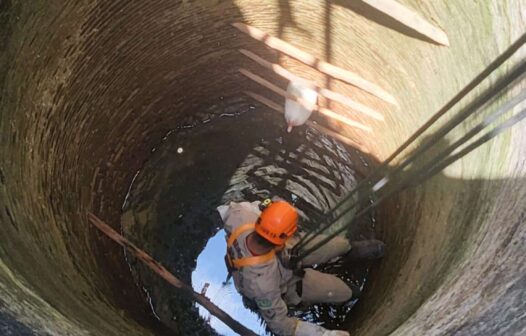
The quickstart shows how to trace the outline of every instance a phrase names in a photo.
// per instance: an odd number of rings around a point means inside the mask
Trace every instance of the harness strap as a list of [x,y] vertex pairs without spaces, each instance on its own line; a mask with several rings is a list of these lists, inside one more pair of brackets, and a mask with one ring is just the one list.
[[[236,259],[231,259],[230,254],[231,253],[227,253],[227,258],[230,263],[234,268],[238,269],[247,266],[252,266],[262,264],[272,260],[276,254],[274,249],[266,254],[258,256],[247,257]],[[238,237],[243,233],[247,231],[255,229],[255,224],[249,223],[240,226],[232,232],[227,241],[227,249],[230,249]]]
[[238,269],[246,266],[252,266],[262,264],[272,260],[275,256],[275,252],[276,251],[272,250],[268,253],[260,256],[246,257],[232,260],[232,264]]
[[255,229],[255,224],[253,223],[250,223],[242,225],[234,230],[229,237],[227,241],[227,247],[230,248],[238,237],[243,233],[249,230],[254,229]]

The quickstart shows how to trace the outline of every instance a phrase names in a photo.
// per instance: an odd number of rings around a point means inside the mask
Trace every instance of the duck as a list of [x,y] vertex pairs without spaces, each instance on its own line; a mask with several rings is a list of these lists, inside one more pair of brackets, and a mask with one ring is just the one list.
[[318,98],[318,93],[313,88],[302,83],[290,81],[287,87],[287,92],[301,99],[306,103],[305,107],[290,99],[286,99],[284,116],[287,124],[287,132],[290,133],[294,127],[303,125],[309,118],[315,108]]

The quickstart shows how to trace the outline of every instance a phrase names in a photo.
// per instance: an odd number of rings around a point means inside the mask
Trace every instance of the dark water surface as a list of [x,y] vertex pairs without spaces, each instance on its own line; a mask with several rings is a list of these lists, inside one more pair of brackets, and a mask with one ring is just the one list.
[[[295,204],[302,214],[300,228],[304,230],[315,226],[327,211],[356,184],[357,176],[352,155],[356,153],[311,129],[297,128],[290,134],[285,132],[282,116],[260,107],[246,105],[241,99],[222,99],[208,110],[180,122],[181,126],[166,136],[134,179],[123,208],[122,228],[125,235],[144,249],[176,275],[200,292],[205,286],[207,296],[217,305],[260,334],[265,332],[258,315],[245,308],[232,283],[221,285],[227,276],[223,260],[225,249],[224,233],[216,207],[229,201],[256,200],[277,195]],[[127,259],[137,283],[145,292],[157,317],[181,335],[235,335],[230,329],[209,315],[206,310],[179,296],[175,290],[131,257]],[[318,305],[290,312],[300,318],[318,322],[330,328],[337,327],[349,318],[353,302],[344,306]],[[317,269],[336,274],[346,281],[351,281],[363,285],[367,274],[366,265],[358,265],[351,270],[336,265],[324,265]],[[351,227],[347,234],[352,240],[373,236],[373,221],[367,220]]]

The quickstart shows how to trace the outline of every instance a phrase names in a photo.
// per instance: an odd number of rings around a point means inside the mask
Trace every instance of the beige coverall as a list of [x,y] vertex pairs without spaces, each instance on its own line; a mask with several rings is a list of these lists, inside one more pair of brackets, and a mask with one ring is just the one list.
[[[256,303],[260,313],[266,322],[270,330],[279,335],[349,335],[345,332],[330,331],[318,326],[287,316],[288,310],[286,305],[296,305],[301,302],[310,303],[342,303],[348,301],[352,295],[351,289],[340,279],[333,275],[323,273],[309,268],[305,269],[305,273],[303,278],[294,274],[293,270],[284,267],[282,260],[299,238],[295,236],[290,239],[285,249],[268,262],[253,266],[246,266],[233,272],[233,277],[236,288],[242,295]],[[252,202],[231,203],[217,208],[223,220],[225,229],[228,235],[239,226],[249,223],[255,223],[260,214],[259,206],[260,201]],[[348,241],[341,237],[337,237],[304,259],[302,265],[306,266],[324,263],[349,251],[351,246]],[[253,256],[246,245],[246,237],[253,231],[248,231],[241,234],[233,245],[236,259]],[[298,294],[296,283],[302,279],[301,298]]]

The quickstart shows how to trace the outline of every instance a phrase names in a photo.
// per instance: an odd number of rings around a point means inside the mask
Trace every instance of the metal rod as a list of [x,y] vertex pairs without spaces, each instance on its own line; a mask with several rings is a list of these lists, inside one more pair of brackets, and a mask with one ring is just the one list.
[[[450,131],[471,115],[492,98],[495,94],[503,89],[512,82],[521,76],[526,70],[526,61],[522,61],[519,65],[514,68],[510,73],[502,78],[490,88],[472,102],[434,134],[430,139],[421,146],[392,171],[388,175],[383,177],[383,179],[392,179],[393,175],[401,171],[417,158],[425,152]],[[324,231],[334,223],[348,213],[358,205],[360,205],[358,200],[348,208],[344,210],[332,220],[332,218],[320,228],[310,231],[300,239],[293,249],[296,252],[314,239],[315,235]],[[368,183],[370,184],[374,177],[381,171],[377,168],[367,179],[363,180],[341,201],[327,214],[332,214],[340,207],[344,204],[358,191],[362,189]],[[382,179],[377,179],[375,183],[381,183]],[[375,186],[372,186],[371,193],[374,192]]]
[[[401,191],[410,186],[414,186],[422,183],[438,173],[446,167],[461,158],[511,127],[526,118],[526,109],[515,115],[503,122],[474,142],[466,147],[458,153],[449,157],[445,157],[465,143],[475,135],[488,126],[488,122],[494,121],[506,111],[500,109],[493,114],[469,132],[469,136],[465,136],[444,150],[437,156],[441,161],[432,160],[415,172],[408,173],[402,180],[389,191],[374,202],[359,212],[349,223],[328,236],[301,254],[294,257],[294,262],[298,262],[328,242],[336,236],[341,233],[356,220],[360,218],[387,198]],[[417,179],[415,183],[415,176]]]
[[[407,148],[421,135],[438,120],[443,116],[455,105],[469,93],[485,79],[496,69],[506,61],[519,49],[526,43],[526,33],[525,33],[498,57],[493,61],[469,83],[439,110],[396,150],[373,171],[366,180],[370,180],[376,175],[381,172],[402,152]],[[342,203],[346,202],[345,198],[341,202]],[[338,207],[339,203],[335,206]]]
[[[519,49],[526,43],[526,32],[492,62],[480,73],[438,111],[408,139],[394,152],[377,167],[373,171],[367,178],[363,180],[345,197],[336,204],[329,214],[349,201],[353,195],[364,187],[385,170],[388,165],[402,152],[408,147],[421,135],[438,120],[443,116],[455,105],[485,79],[496,69],[506,61]],[[296,246],[303,245],[304,241],[310,237],[312,233],[310,231],[300,240]],[[317,231],[320,232],[327,228],[327,226]]]

